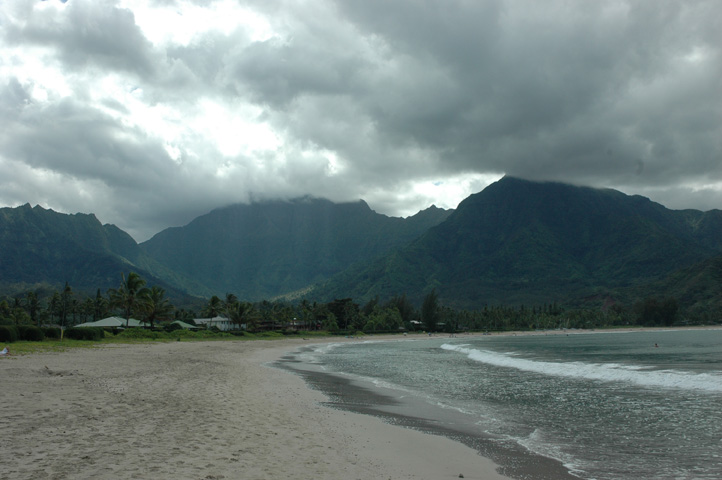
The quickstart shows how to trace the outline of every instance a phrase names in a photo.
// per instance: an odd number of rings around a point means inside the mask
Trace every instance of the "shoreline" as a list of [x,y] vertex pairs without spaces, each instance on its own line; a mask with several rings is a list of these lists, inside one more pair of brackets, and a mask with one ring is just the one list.
[[[424,415],[429,406],[422,401],[410,402],[408,396],[361,379],[321,370],[308,363],[304,364],[290,354],[276,362],[278,367],[288,370],[302,377],[313,388],[324,393],[328,399],[324,404],[336,409],[377,417],[387,423],[413,429],[434,436],[445,436],[473,448],[480,455],[497,463],[497,471],[509,478],[532,478],[542,480],[554,480],[561,479],[578,480],[572,469],[559,460],[532,452],[519,445],[493,439],[472,426],[474,419],[463,418],[438,411]],[[722,326],[687,327],[632,327],[609,329],[495,332],[494,336],[509,337],[513,336],[528,337],[634,333],[638,332],[671,334],[675,332],[705,330],[722,330]],[[408,341],[446,338],[448,334],[437,333],[430,336],[425,334],[360,337],[355,341]],[[453,339],[481,338],[483,334],[456,334]],[[404,398],[399,403],[395,398]],[[323,345],[320,341],[314,345]]]
[[[393,426],[411,430],[433,437],[451,439],[472,449],[481,457],[495,462],[497,472],[509,479],[566,480],[579,480],[561,461],[533,453],[514,442],[509,442],[482,432],[476,426],[477,420],[459,412],[441,410],[420,399],[377,385],[372,385],[363,380],[336,373],[330,373],[314,364],[302,361],[299,357],[314,346],[323,345],[318,343],[296,349],[277,360],[273,365],[277,368],[289,371],[302,378],[311,388],[322,393],[326,399],[322,404],[333,409],[373,417]],[[407,341],[424,340],[430,337],[424,336],[418,338],[385,338],[378,341]]]
[[[219,480],[240,478],[249,479],[293,478],[302,479],[432,479],[455,478],[503,480],[495,464],[459,442],[384,423],[380,418],[332,409],[321,404],[326,399],[320,392],[310,389],[300,377],[268,365],[302,345],[325,343],[311,338],[255,342],[175,342],[155,344],[115,344],[92,348],[5,358],[0,362],[2,425],[0,440],[0,461],[5,479],[47,478],[51,479],[134,478]],[[352,340],[330,338],[329,343]]]
[[[280,340],[108,344],[95,347],[0,358],[0,465],[6,479],[48,478],[53,479],[137,478],[218,480],[223,479],[309,478],[326,479],[432,479],[455,478],[503,480],[505,459],[457,436],[452,441],[439,431],[415,424],[406,425],[373,412],[355,413],[335,408],[321,391],[312,389],[300,375],[271,366],[299,349],[321,344],[367,341],[412,340],[429,338],[423,334],[397,335],[373,335],[357,338],[288,338]],[[720,326],[699,327],[641,328],[599,330],[503,332],[492,335],[590,334],[711,329],[720,330]],[[482,336],[478,333],[457,336],[457,338]]]

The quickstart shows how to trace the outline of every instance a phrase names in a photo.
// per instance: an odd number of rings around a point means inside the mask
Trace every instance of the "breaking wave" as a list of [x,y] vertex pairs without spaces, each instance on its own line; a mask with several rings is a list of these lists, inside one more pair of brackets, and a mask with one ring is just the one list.
[[441,349],[465,354],[470,360],[494,366],[512,368],[519,370],[553,376],[611,382],[626,382],[646,387],[687,389],[714,392],[722,392],[722,375],[703,373],[698,374],[676,370],[650,370],[645,367],[632,365],[588,363],[580,362],[554,362],[531,360],[507,353],[502,353],[472,348],[468,345],[442,344]]

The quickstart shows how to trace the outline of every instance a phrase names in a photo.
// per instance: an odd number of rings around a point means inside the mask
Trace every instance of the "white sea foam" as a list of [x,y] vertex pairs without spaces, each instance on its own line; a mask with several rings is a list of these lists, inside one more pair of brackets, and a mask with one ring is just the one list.
[[612,382],[626,382],[647,387],[675,388],[716,392],[722,392],[722,375],[703,373],[699,374],[674,370],[649,370],[644,367],[633,365],[609,364],[595,364],[579,362],[550,362],[527,359],[511,353],[501,353],[485,350],[472,348],[468,345],[442,344],[441,349],[465,354],[469,359],[486,364],[553,376],[594,380]]

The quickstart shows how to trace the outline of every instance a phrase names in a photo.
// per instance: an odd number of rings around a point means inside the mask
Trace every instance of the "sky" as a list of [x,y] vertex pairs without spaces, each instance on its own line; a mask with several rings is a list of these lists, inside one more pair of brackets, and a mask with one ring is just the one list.
[[311,195],[338,201],[365,200],[374,211],[392,216],[409,216],[433,204],[448,209],[505,175],[615,189],[645,196],[672,209],[722,209],[722,1],[524,0],[246,0],[3,0],[0,4],[0,206],[38,205],[65,213],[95,213],[101,222],[115,224],[141,242],[167,227],[184,225],[197,216],[227,204]]

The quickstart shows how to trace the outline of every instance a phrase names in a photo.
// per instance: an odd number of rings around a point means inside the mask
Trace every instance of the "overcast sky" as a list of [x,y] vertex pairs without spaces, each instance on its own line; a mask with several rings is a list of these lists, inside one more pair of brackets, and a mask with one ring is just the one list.
[[531,179],[564,181],[644,195],[671,208],[722,209],[722,1],[644,1],[320,0],[179,1],[171,0],[3,0],[0,4],[0,206],[38,205],[67,213],[95,213],[103,223],[114,223],[141,242],[166,227],[186,224],[195,217],[223,205],[257,199],[313,195],[337,201],[365,199],[376,212],[405,217],[433,204],[449,209],[505,174]]

